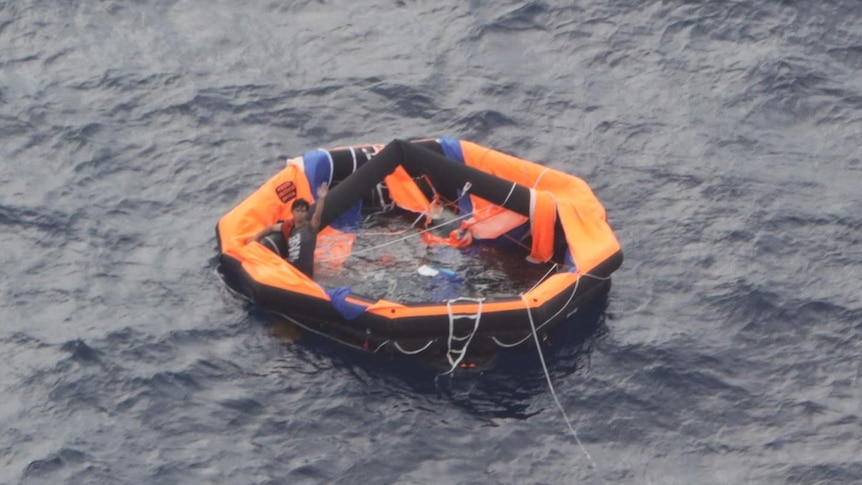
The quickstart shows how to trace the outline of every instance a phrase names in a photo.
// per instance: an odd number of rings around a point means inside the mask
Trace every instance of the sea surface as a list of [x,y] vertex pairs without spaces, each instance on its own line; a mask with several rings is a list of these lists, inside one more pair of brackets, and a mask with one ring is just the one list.
[[[86,1],[0,0],[0,484],[378,484],[862,484],[862,3],[857,0],[686,1],[682,0],[487,1],[343,0],[234,2],[223,0]],[[216,274],[215,222],[293,157],[309,149],[441,134],[466,139],[581,176],[605,205],[626,256],[606,299],[586,309],[542,346],[549,382],[536,348],[512,349],[483,371],[451,376],[406,361],[368,356],[296,330],[231,293]]]

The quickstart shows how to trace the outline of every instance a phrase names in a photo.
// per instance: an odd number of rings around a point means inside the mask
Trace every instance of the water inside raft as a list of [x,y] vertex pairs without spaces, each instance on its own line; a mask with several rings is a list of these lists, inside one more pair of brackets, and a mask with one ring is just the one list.
[[[519,294],[528,291],[547,274],[553,265],[531,263],[525,259],[529,251],[514,241],[475,242],[471,247],[457,248],[442,244],[427,245],[420,236],[421,222],[415,225],[417,215],[396,210],[391,212],[366,214],[356,235],[350,256],[345,259],[330,257],[333,252],[328,249],[339,244],[338,236],[329,240],[322,236],[318,243],[318,260],[315,267],[315,280],[327,290],[348,286],[353,294],[370,300],[383,299],[407,304],[440,303],[460,297],[479,298],[490,300],[517,298]],[[445,237],[460,224],[450,216],[448,222],[436,220],[432,227],[435,234]]]

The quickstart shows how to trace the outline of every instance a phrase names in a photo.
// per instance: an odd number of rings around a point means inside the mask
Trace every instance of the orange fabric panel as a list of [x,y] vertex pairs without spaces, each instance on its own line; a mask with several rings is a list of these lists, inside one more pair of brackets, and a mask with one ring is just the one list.
[[473,237],[480,239],[494,239],[527,222],[529,218],[515,212],[497,207],[488,211],[483,211],[483,214],[476,214],[474,210],[475,216],[468,221],[467,225]]
[[422,192],[403,167],[399,165],[392,174],[385,177],[385,183],[394,202],[400,207],[407,210],[418,213],[425,212],[428,208],[430,203]]
[[243,269],[256,281],[261,284],[286,289],[298,293],[329,300],[329,297],[323,289],[303,273],[269,250],[259,243],[253,242],[241,248],[242,263]]
[[554,247],[554,236],[556,217],[556,205],[553,198],[548,192],[533,190],[532,193],[534,202],[533,213],[531,217],[532,246],[531,250],[530,259],[535,262],[544,262],[548,261],[553,257]]
[[447,238],[445,238],[436,235],[429,231],[421,232],[420,235],[423,241],[426,245],[443,244],[458,248],[467,247],[472,244],[472,234],[468,231],[461,232],[460,230],[452,230]]
[[620,244],[606,222],[602,219],[597,219],[584,216],[583,210],[579,206],[567,204],[558,207],[560,216],[566,235],[569,248],[580,273],[588,273],[620,250]]
[[587,273],[620,250],[620,245],[606,219],[606,211],[584,180],[563,173],[558,172],[545,174],[538,186],[555,194],[557,201],[557,209],[569,248],[580,272]]
[[516,183],[529,187],[533,187],[535,182],[546,168],[533,162],[528,161],[466,141],[461,141],[461,148],[467,165]]
[[[576,265],[581,273],[587,273],[621,249],[620,245],[606,220],[606,211],[586,182],[579,178],[566,173],[465,141],[461,141],[462,152],[468,165],[522,185],[553,194],[561,224],[564,230],[566,239]],[[479,198],[471,197],[475,207]]]
[[[366,313],[372,314],[395,320],[402,318],[432,316],[448,316],[448,310],[445,303],[423,306],[407,306],[394,302],[386,300],[379,300],[366,309]],[[504,302],[484,303],[482,309],[483,313],[490,313],[522,308],[524,308],[523,302],[519,301]],[[458,304],[452,305],[453,315],[472,314],[478,313],[478,305],[473,303],[467,304]]]
[[353,244],[356,238],[356,234],[340,231],[328,226],[318,233],[315,251],[315,264],[326,265],[333,267],[340,267],[351,254]]

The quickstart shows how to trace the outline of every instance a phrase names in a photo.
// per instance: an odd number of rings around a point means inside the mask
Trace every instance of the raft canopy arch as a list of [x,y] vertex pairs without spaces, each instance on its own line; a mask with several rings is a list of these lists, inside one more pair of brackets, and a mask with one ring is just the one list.
[[[367,163],[330,190],[321,220],[321,226],[330,224],[379,184],[387,179],[396,178],[389,186],[394,202],[402,208],[416,212],[425,211],[430,203],[426,195],[415,185],[414,180],[426,178],[437,192],[445,195],[451,200],[458,199],[463,216],[494,208],[513,212],[529,219],[532,236],[531,256],[535,261],[548,262],[554,255],[554,242],[565,236],[566,261],[573,273],[582,267],[590,269],[620,250],[620,246],[605,220],[605,211],[585,182],[570,175],[465,141],[442,137],[438,143],[441,148],[439,152],[417,143],[395,140],[388,144]],[[468,187],[468,197],[463,197],[464,187]],[[311,184],[325,181],[320,177]],[[402,187],[396,192],[390,187]]]

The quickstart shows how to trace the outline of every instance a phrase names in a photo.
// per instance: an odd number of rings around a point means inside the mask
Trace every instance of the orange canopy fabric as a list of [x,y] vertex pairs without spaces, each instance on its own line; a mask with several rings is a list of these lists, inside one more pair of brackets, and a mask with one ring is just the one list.
[[[522,185],[534,188],[537,194],[549,194],[552,198],[567,240],[568,245],[579,273],[587,273],[621,249],[620,245],[606,219],[606,211],[586,182],[579,178],[565,173],[466,141],[461,140],[461,146],[465,161],[470,166]],[[551,223],[550,235],[552,239],[554,219],[547,215],[548,204],[546,195],[537,195],[533,216],[532,227],[534,242],[531,258],[539,260],[547,256],[547,232],[537,233],[537,228],[543,232]],[[474,207],[484,207],[488,203],[474,198]],[[536,242],[537,234],[541,241]]]

